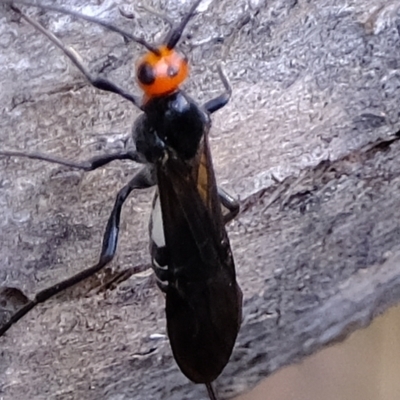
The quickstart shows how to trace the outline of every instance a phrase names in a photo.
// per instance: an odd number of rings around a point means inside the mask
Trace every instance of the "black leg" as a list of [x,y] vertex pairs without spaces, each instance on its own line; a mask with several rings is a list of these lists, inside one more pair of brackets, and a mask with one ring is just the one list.
[[209,395],[210,400],[218,400],[218,399],[215,393],[211,383],[206,383],[205,385],[207,389],[208,397]]
[[38,304],[43,302],[55,295],[89,277],[100,270],[112,260],[115,254],[118,240],[120,217],[122,206],[129,195],[134,189],[142,189],[150,187],[155,184],[155,175],[153,169],[146,166],[125,186],[119,192],[107,224],[103,239],[102,248],[98,263],[87,269],[38,293],[33,300],[29,302],[13,315],[7,323],[0,328],[0,337],[15,323],[25,315]]
[[224,221],[225,225],[236,217],[240,210],[240,207],[239,202],[222,189],[223,188],[218,187],[218,195],[222,206],[222,210]]
[[63,52],[82,73],[84,75],[91,85],[101,90],[112,92],[118,94],[132,103],[141,110],[141,102],[138,97],[126,91],[122,88],[105,78],[97,76],[93,76],[84,64],[80,55],[75,50],[70,47],[66,47],[61,40],[60,40],[52,33],[46,29],[39,23],[23,13],[16,7],[11,4],[10,6],[13,11],[17,13],[31,25],[46,36],[59,48],[63,51]]
[[96,290],[96,294],[100,293],[103,291],[116,288],[120,283],[127,280],[133,275],[143,272],[151,268],[151,264],[143,264],[139,265],[133,266],[118,272],[108,280],[101,284]]
[[219,64],[218,67],[218,72],[225,89],[225,92],[217,97],[206,102],[203,106],[204,109],[211,114],[225,106],[228,103],[232,93],[232,89],[226,76],[223,71],[221,66]]
[[140,162],[140,158],[136,152],[123,152],[96,156],[86,161],[82,162],[76,162],[62,159],[57,157],[35,152],[31,153],[16,151],[0,151],[0,156],[15,157],[21,157],[44,161],[62,165],[70,167],[87,171],[91,171],[103,166],[115,160],[123,160],[128,159],[136,162]]

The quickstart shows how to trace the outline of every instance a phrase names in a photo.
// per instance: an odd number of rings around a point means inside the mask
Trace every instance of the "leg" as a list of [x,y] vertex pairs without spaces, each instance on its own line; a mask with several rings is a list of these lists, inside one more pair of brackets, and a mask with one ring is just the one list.
[[115,160],[122,160],[127,159],[139,162],[140,160],[136,152],[125,152],[109,154],[94,157],[86,161],[82,162],[75,162],[61,159],[61,158],[51,156],[40,153],[32,152],[34,153],[29,153],[17,151],[0,151],[0,156],[15,157],[23,157],[58,164],[69,167],[87,171],[91,171],[101,167]]
[[238,201],[231,196],[221,188],[219,186],[218,189],[218,194],[221,205],[224,221],[225,225],[236,217],[240,210],[240,207]]
[[225,89],[225,92],[219,96],[215,98],[210,100],[203,105],[204,109],[211,114],[225,106],[228,103],[232,93],[232,89],[227,78],[222,69],[220,65],[218,65],[218,72]]
[[117,245],[119,231],[120,217],[122,206],[129,195],[134,189],[142,189],[150,187],[155,184],[155,178],[153,170],[149,167],[145,167],[125,186],[119,192],[107,224],[103,239],[102,248],[98,263],[87,269],[38,293],[33,300],[24,305],[18,312],[14,314],[8,322],[0,328],[0,337],[14,324],[38,304],[43,302],[55,295],[87,278],[100,270],[112,260],[115,254]]
[[209,395],[210,400],[218,400],[218,399],[215,393],[213,388],[212,383],[206,383],[205,385],[207,389],[208,397]]
[[136,265],[115,273],[112,277],[105,282],[100,285],[96,288],[96,294],[103,292],[101,291],[111,290],[115,289],[119,284],[129,279],[132,275],[136,275],[145,271],[151,268],[151,264],[142,264],[140,265]]
[[118,94],[131,102],[141,110],[140,99],[105,78],[97,76],[93,76],[84,64],[79,54],[70,47],[66,47],[55,35],[46,29],[40,24],[21,12],[17,7],[10,5],[12,10],[17,13],[31,25],[51,40],[56,46],[60,48],[63,52],[82,73],[84,75],[91,85],[101,90],[112,92]]

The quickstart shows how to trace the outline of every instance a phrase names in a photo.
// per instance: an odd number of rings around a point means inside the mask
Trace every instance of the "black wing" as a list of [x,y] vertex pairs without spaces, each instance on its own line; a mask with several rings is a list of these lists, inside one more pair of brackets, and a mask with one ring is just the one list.
[[242,294],[237,284],[233,258],[224,225],[207,138],[205,134],[195,158],[189,162],[170,156],[157,168],[159,193],[161,203],[165,240],[168,253],[168,286],[166,290],[166,303],[167,329],[174,356],[183,373],[195,383],[208,383],[217,378],[229,360],[237,336],[241,321]]

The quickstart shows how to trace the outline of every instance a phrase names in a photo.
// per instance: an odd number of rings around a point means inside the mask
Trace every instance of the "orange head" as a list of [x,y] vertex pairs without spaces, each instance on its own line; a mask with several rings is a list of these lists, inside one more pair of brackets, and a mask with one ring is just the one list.
[[173,50],[179,41],[186,26],[194,14],[201,0],[196,0],[180,23],[169,31],[160,47],[154,47],[142,39],[136,39],[137,42],[145,46],[149,51],[141,59],[137,65],[136,72],[137,80],[147,99],[158,96],[162,96],[173,92],[179,89],[180,84],[187,78],[189,72],[188,61],[186,57]]
[[139,85],[142,89],[147,97],[160,96],[176,91],[181,83],[187,78],[189,70],[187,58],[176,51],[164,45],[159,47],[157,53],[153,52],[149,52],[142,57],[137,66],[136,73],[137,80]]

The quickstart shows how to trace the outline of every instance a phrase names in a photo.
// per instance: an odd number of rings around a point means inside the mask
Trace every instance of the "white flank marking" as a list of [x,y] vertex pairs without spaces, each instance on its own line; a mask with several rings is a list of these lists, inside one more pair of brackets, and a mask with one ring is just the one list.
[[151,217],[152,219],[152,224],[151,237],[153,241],[159,248],[165,246],[165,239],[163,225],[161,206],[160,201],[160,199],[157,195],[157,198],[155,202]]

